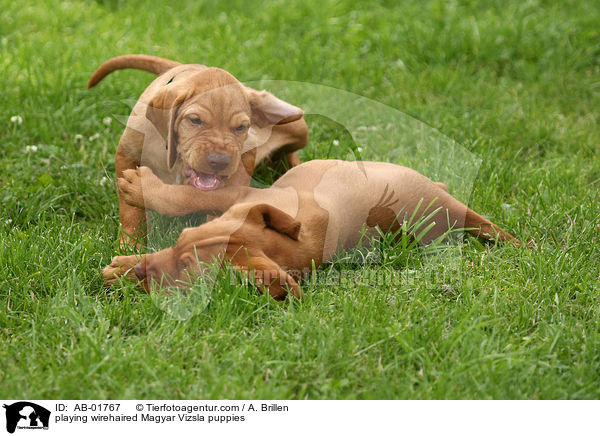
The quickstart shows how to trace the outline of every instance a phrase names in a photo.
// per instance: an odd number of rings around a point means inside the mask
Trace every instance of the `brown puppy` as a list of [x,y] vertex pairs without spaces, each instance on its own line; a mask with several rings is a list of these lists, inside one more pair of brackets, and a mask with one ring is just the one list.
[[[117,149],[115,162],[117,178],[121,178],[124,171],[143,165],[149,168],[165,183],[192,187],[185,195],[202,196],[203,192],[238,185],[248,186],[255,166],[262,160],[274,154],[286,158],[289,167],[300,163],[295,151],[307,145],[308,133],[302,110],[279,99],[265,91],[258,91],[245,87],[227,71],[195,64],[183,65],[170,60],[144,55],[127,55],[111,59],[100,66],[90,79],[88,88],[93,87],[108,74],[116,69],[133,68],[145,70],[159,75],[142,94],[132,111]],[[144,235],[144,209],[126,203],[119,192],[120,214],[122,229],[121,248],[132,245],[135,239]]]
[[[203,262],[210,263],[216,258],[226,260],[247,273],[253,269],[258,286],[277,299],[285,298],[288,288],[293,295],[301,298],[302,292],[294,277],[332,259],[339,249],[347,250],[356,246],[365,227],[370,235],[377,234],[377,227],[385,231],[396,231],[404,220],[415,224],[421,218],[430,218],[413,230],[416,235],[432,225],[420,242],[427,243],[441,236],[451,228],[463,228],[481,238],[512,242],[519,246],[519,241],[451,196],[443,183],[437,183],[409,168],[383,162],[350,162],[331,160],[317,160],[304,163],[290,170],[268,189],[259,189],[238,187],[225,189],[220,198],[213,191],[207,196],[195,196],[191,205],[189,201],[176,207],[179,211],[209,209],[213,207],[230,208],[220,217],[199,227],[184,229],[175,246],[152,254],[116,257],[104,271],[105,282],[109,283],[122,274],[141,281],[146,290],[150,290],[153,282],[166,284],[185,283],[190,272],[199,273]],[[120,180],[128,202],[142,202],[140,184],[151,186],[158,205],[177,201],[171,186],[166,185],[145,169],[125,172],[125,180]]]

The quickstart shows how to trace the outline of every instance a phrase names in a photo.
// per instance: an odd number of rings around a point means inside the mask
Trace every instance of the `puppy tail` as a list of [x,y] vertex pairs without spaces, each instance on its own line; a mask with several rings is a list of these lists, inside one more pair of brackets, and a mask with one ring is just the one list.
[[130,55],[125,55],[112,58],[102,64],[92,75],[88,83],[88,89],[92,88],[106,76],[115,70],[132,68],[147,71],[158,75],[181,64],[178,62],[153,56],[137,54]]

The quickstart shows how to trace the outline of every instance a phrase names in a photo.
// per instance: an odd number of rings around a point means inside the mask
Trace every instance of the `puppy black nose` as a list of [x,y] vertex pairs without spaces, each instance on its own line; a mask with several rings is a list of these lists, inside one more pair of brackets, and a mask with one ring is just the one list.
[[231,161],[231,156],[226,154],[212,153],[208,153],[207,158],[207,162],[212,169],[218,171],[225,169],[229,165]]
[[146,270],[142,263],[139,263],[135,265],[134,270],[136,275],[139,280],[144,280],[146,277]]

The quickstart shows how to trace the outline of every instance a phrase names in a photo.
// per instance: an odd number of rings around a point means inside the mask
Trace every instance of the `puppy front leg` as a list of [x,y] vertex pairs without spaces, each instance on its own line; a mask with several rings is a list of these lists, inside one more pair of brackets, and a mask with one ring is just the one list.
[[[126,250],[132,248],[139,249],[140,244],[137,241],[144,237],[146,233],[146,218],[144,209],[130,205],[125,200],[120,191],[118,191],[119,203],[119,209],[122,231],[120,238],[120,246],[121,250]],[[117,180],[123,177],[123,173],[128,170],[133,170],[137,167],[138,162],[124,156],[117,151],[115,161],[116,172]]]
[[123,177],[117,180],[118,187],[120,195],[128,204],[141,209],[153,210],[163,215],[170,216],[183,216],[194,212],[207,213],[222,213],[250,192],[254,188],[239,186],[230,186],[211,191],[203,191],[189,185],[172,185],[166,184],[155,175],[149,167],[140,167],[134,170],[128,170],[123,173]]
[[121,277],[125,277],[131,280],[138,280],[134,267],[144,259],[144,255],[139,255],[123,256],[116,256],[111,259],[111,264],[105,267],[103,271],[104,284],[108,286],[117,281]]

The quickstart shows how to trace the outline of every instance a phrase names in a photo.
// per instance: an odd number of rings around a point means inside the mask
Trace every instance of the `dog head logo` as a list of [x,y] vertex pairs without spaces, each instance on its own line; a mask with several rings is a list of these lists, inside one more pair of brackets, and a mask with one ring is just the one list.
[[14,433],[17,427],[20,429],[48,429],[50,416],[51,412],[48,410],[34,403],[24,401],[2,406],[6,409],[6,428],[9,433]]

